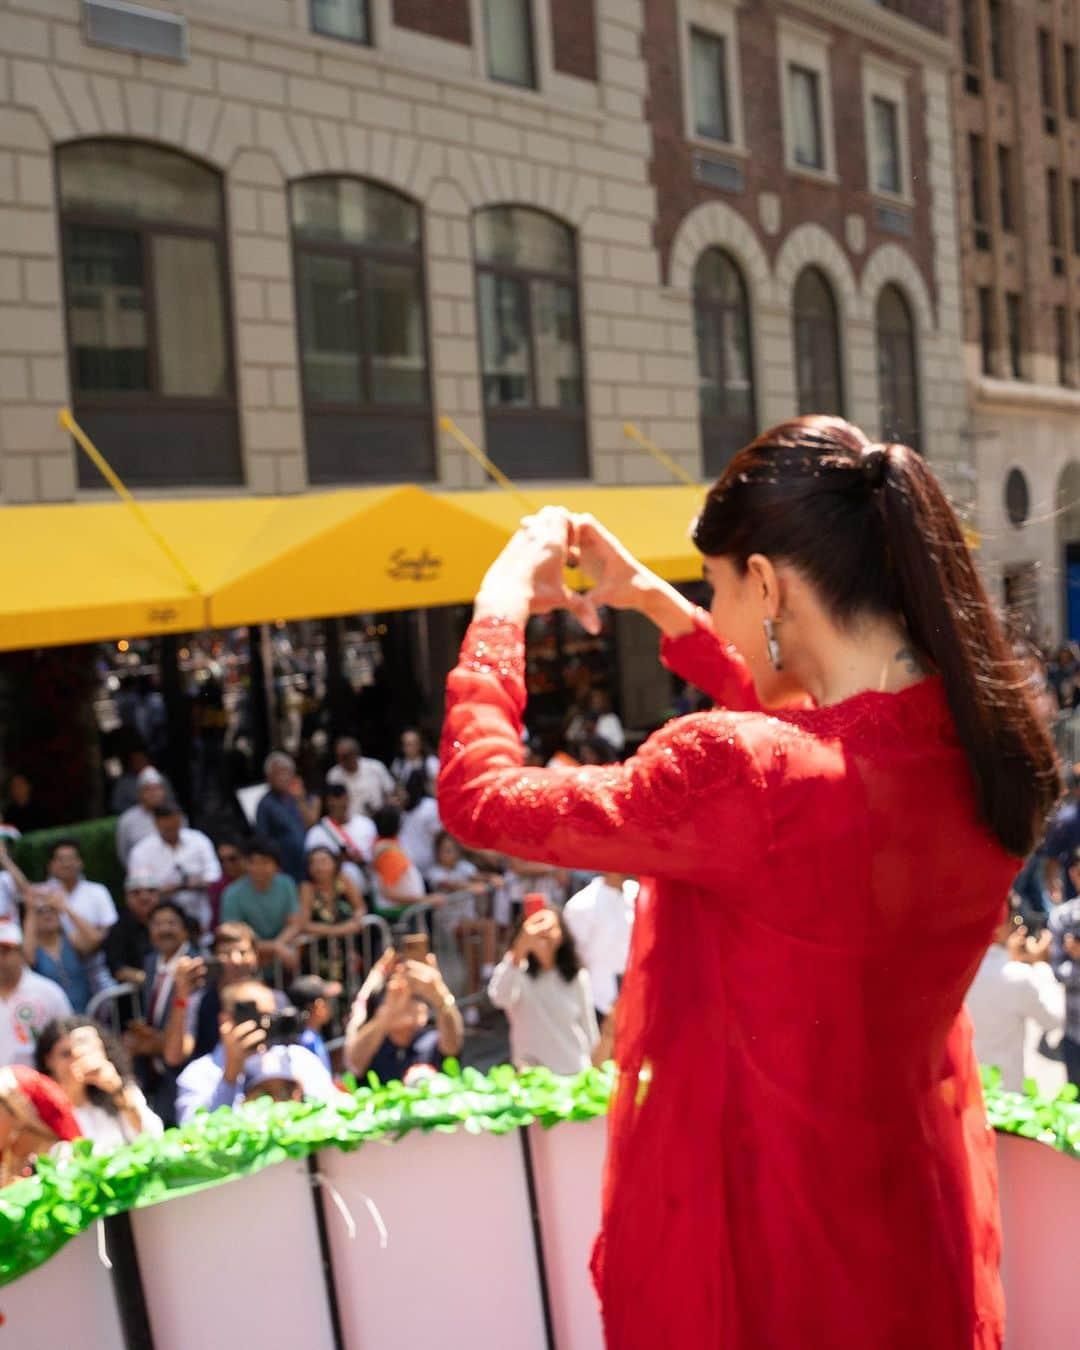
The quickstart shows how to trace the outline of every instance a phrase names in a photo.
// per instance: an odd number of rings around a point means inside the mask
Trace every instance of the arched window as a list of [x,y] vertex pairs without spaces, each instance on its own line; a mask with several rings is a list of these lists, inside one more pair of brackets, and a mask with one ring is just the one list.
[[754,393],[747,294],[742,274],[733,259],[721,249],[711,248],[701,255],[694,273],[694,303],[699,375],[699,402],[705,471],[708,476],[718,476],[734,453],[753,438],[755,423]]
[[832,289],[824,274],[816,267],[808,266],[798,276],[794,292],[794,338],[798,409],[799,415],[817,413],[843,415],[843,393],[840,356],[840,338],[837,307]]
[[876,330],[881,434],[884,439],[901,442],[919,450],[919,405],[915,329],[911,308],[901,291],[894,285],[887,285],[881,290],[876,307]]
[[432,478],[434,469],[425,311],[420,210],[416,204],[390,189],[350,177],[317,177],[293,183],[290,193],[308,462],[310,481],[397,481]]
[[[215,171],[177,152],[135,141],[80,141],[58,148],[57,155],[72,393],[76,413],[122,478],[139,486],[242,481],[226,294],[226,241],[221,179]],[[79,455],[79,479],[83,486],[100,486],[97,470]]]
[[570,228],[540,212],[514,205],[482,209],[474,218],[482,377],[488,455],[511,476],[538,478],[587,476],[588,468],[574,236]]

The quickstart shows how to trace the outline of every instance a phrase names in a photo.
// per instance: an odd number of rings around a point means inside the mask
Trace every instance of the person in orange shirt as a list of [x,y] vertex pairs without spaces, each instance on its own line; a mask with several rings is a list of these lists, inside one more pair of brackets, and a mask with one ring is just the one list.
[[442,903],[442,896],[427,894],[421,873],[400,844],[398,837],[401,821],[401,812],[395,807],[388,806],[379,809],[373,815],[377,836],[372,848],[372,869],[374,880],[374,904],[376,913],[391,921],[396,920],[408,906],[424,901],[435,904]]

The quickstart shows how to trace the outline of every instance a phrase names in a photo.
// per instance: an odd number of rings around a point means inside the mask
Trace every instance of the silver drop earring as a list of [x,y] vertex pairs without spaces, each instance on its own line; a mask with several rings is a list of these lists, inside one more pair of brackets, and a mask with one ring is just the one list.
[[775,621],[770,617],[766,617],[763,621],[768,657],[774,669],[779,672],[783,669],[783,665],[779,641],[777,635]]

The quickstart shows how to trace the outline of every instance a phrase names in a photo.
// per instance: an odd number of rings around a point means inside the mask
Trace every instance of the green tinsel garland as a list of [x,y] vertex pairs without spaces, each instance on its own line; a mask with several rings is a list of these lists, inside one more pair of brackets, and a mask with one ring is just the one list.
[[[517,1072],[503,1065],[485,1075],[448,1061],[444,1073],[409,1087],[396,1082],[359,1088],[327,1104],[272,1103],[266,1098],[234,1111],[224,1108],[156,1138],[145,1137],[111,1154],[93,1155],[90,1141],[76,1141],[71,1156],[61,1161],[40,1159],[37,1174],[0,1191],[0,1284],[8,1283],[49,1260],[65,1243],[101,1218],[236,1179],[290,1158],[301,1158],[325,1146],[351,1151],[369,1142],[398,1140],[414,1130],[500,1134],[535,1122],[547,1129],[562,1121],[591,1119],[606,1113],[615,1074],[611,1065],[563,1079],[540,1067]],[[1080,1108],[1075,1087],[1067,1087],[1053,1099],[1039,1098],[1030,1082],[1023,1094],[1001,1091],[998,1070],[983,1070],[988,1116],[995,1129],[1035,1139],[1080,1158]]]

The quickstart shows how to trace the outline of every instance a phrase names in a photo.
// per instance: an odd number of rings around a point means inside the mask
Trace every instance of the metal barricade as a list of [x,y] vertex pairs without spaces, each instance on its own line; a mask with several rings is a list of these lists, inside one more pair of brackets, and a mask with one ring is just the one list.
[[390,926],[382,916],[365,915],[356,933],[335,936],[312,934],[305,935],[296,946],[298,961],[295,968],[286,967],[276,956],[271,969],[270,982],[274,988],[285,992],[295,979],[303,975],[315,974],[324,979],[340,982],[343,990],[339,1005],[345,1014],[365,976],[384,949],[393,944]]
[[121,983],[112,986],[94,995],[89,1001],[86,1008],[86,1016],[99,1022],[107,1030],[119,1038],[127,1022],[141,1014],[140,991],[138,986],[132,983]]

